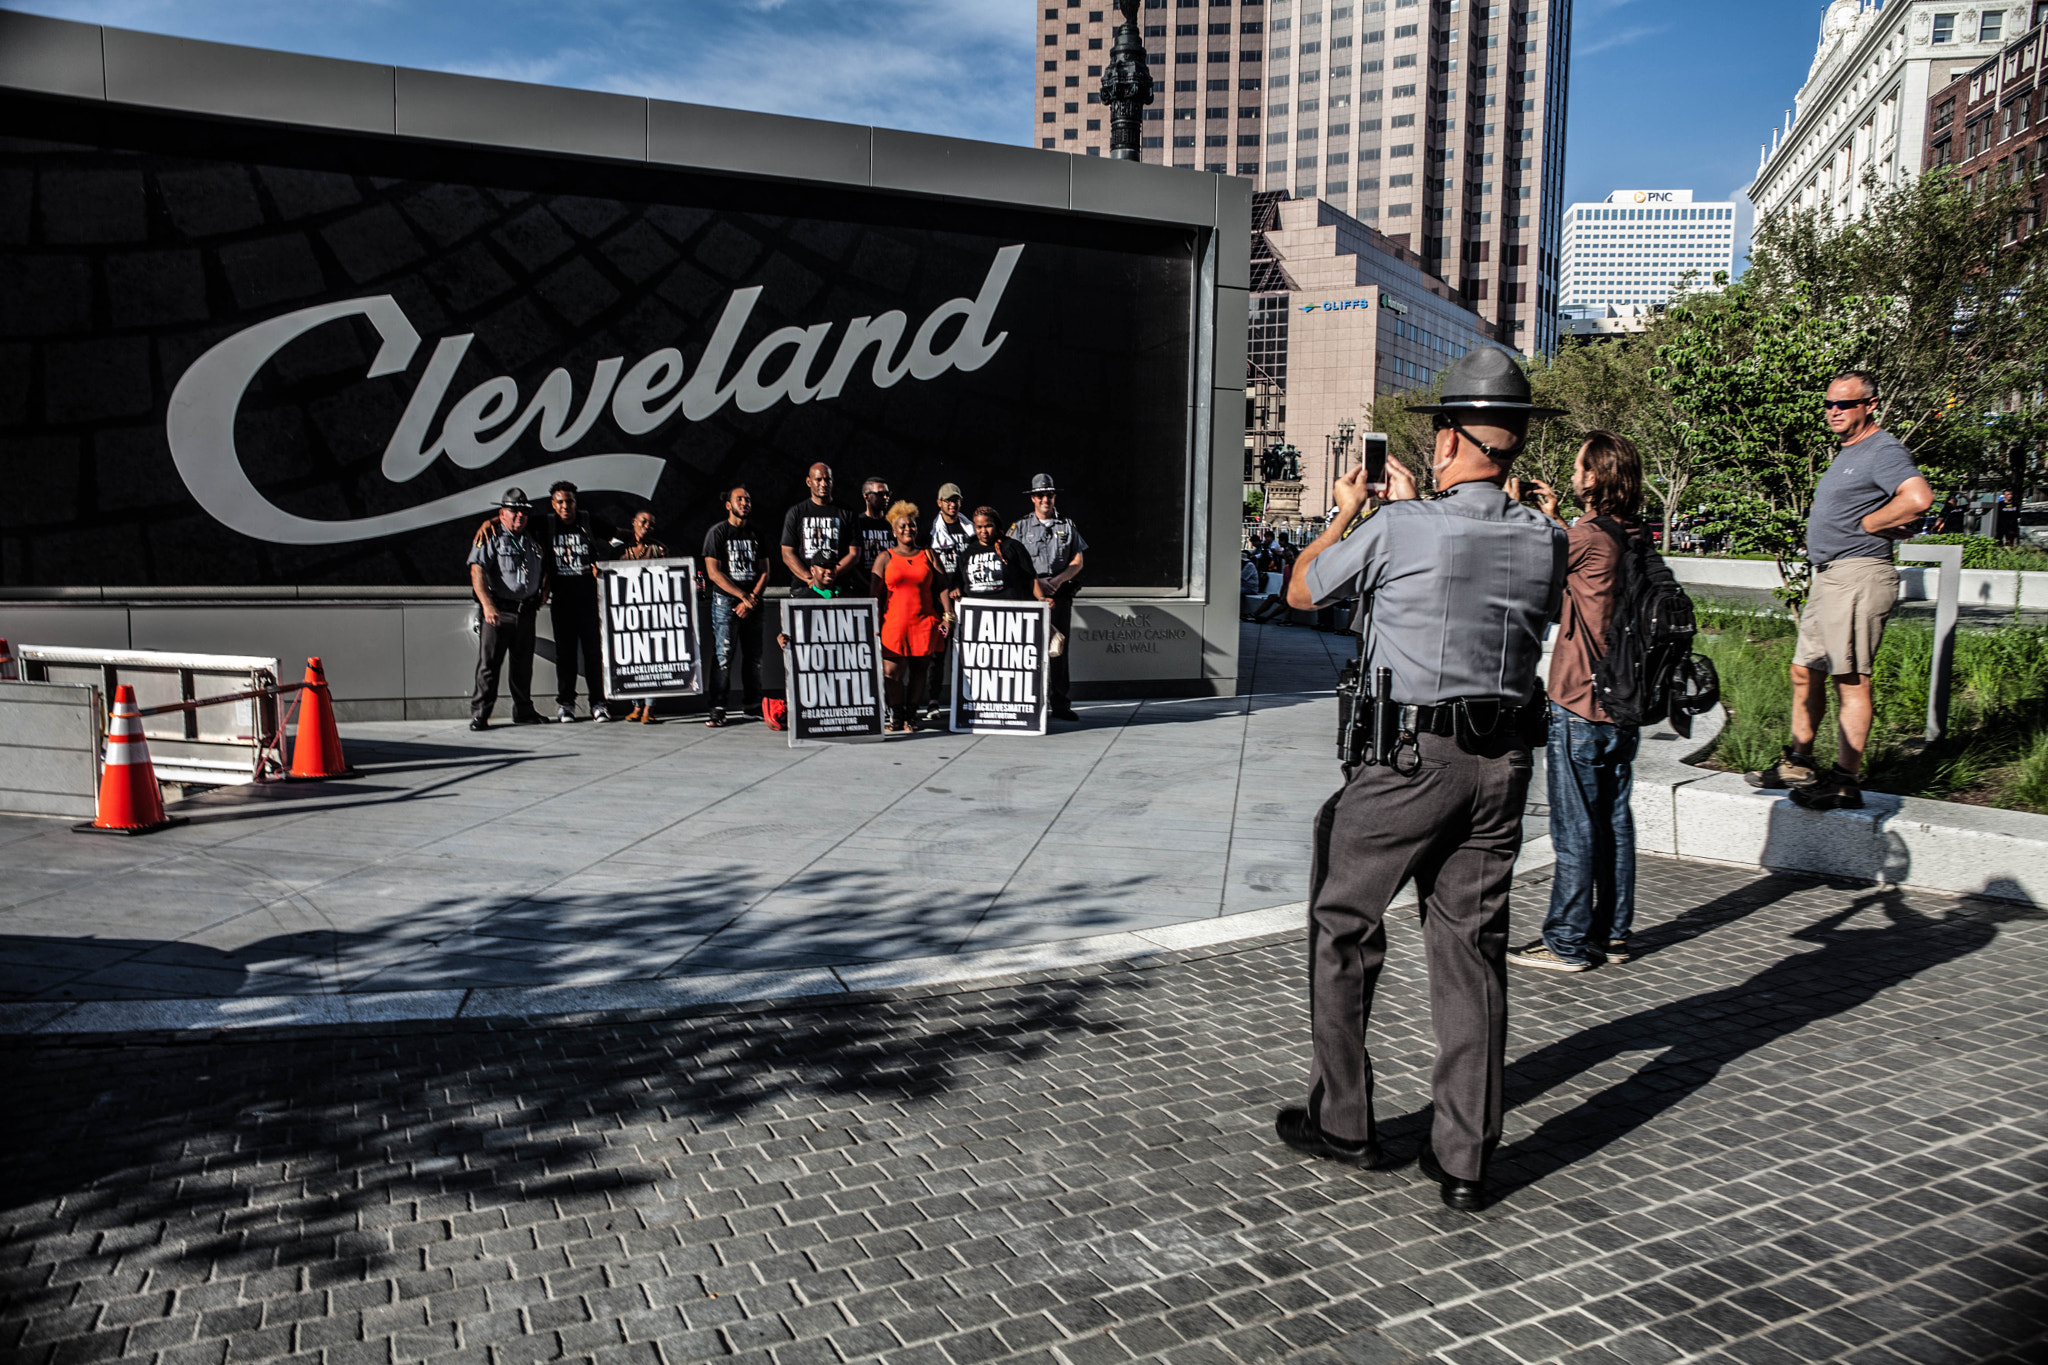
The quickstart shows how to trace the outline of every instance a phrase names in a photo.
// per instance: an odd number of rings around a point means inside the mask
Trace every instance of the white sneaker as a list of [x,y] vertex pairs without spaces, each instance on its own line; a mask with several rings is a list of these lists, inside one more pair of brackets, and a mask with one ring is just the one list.
[[574,722],[576,718],[573,706],[564,705],[559,707],[555,720],[559,723],[569,723]]
[[614,719],[606,705],[600,703],[592,709],[592,720],[598,723],[607,723]]

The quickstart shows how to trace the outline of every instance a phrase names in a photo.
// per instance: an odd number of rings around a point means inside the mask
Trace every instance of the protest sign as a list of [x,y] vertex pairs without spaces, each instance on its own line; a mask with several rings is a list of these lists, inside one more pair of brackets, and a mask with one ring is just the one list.
[[1050,609],[1047,603],[964,597],[958,600],[952,651],[952,700],[950,729],[957,733],[1046,734],[1049,660],[1046,647],[1050,634]]
[[601,562],[597,565],[604,684],[607,700],[630,700],[701,694],[704,690],[693,557]]
[[783,633],[789,637],[786,661],[790,745],[819,740],[878,739],[883,736],[885,719],[878,603],[872,598],[788,600],[782,604]]

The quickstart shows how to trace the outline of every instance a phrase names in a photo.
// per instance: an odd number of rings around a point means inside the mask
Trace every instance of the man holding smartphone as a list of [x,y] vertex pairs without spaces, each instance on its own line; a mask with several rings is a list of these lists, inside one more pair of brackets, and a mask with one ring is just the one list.
[[1520,363],[1503,349],[1469,351],[1446,372],[1443,402],[1416,409],[1433,417],[1436,500],[1423,501],[1405,465],[1386,464],[1387,500],[1347,537],[1368,503],[1366,467],[1349,470],[1335,485],[1340,514],[1303,554],[1289,585],[1289,605],[1308,610],[1360,592],[1361,666],[1369,678],[1386,669],[1399,717],[1398,743],[1345,771],[1345,784],[1316,815],[1308,927],[1313,1062],[1304,1106],[1279,1112],[1275,1131],[1290,1147],[1368,1170],[1386,1164],[1376,1132],[1366,1027],[1386,952],[1385,913],[1399,887],[1412,878],[1420,894],[1437,1056],[1432,1075],[1435,1121],[1419,1164],[1452,1209],[1484,1207],[1486,1166],[1502,1128],[1509,895],[1535,746],[1544,736],[1544,698],[1537,677],[1543,635],[1559,604],[1565,566],[1565,529],[1502,491],[1532,419],[1556,412],[1535,407]]

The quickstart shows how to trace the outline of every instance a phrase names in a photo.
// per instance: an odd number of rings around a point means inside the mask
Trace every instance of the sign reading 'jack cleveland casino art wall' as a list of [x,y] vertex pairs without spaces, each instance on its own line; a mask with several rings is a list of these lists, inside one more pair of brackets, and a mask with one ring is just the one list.
[[951,480],[978,502],[1021,515],[1032,473],[1055,472],[1067,512],[1089,525],[1143,528],[1090,554],[1091,585],[1176,588],[1185,582],[1194,233],[848,190],[785,186],[594,162],[574,162],[10,99],[1,102],[0,227],[0,453],[12,492],[0,505],[0,587],[457,585],[473,520],[514,483],[539,496],[557,478],[579,484],[586,506],[655,510],[668,544],[693,546],[733,483],[753,488],[757,520],[772,530],[814,459],[834,464],[844,502],[873,474],[916,501]]

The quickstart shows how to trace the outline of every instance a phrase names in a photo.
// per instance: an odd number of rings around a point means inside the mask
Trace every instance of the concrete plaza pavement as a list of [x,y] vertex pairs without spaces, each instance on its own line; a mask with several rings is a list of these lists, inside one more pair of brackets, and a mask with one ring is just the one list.
[[[2017,906],[1644,859],[1637,960],[1574,977],[1513,969],[1505,1140],[1492,1166],[1497,1202],[1478,1215],[1446,1211],[1412,1164],[1428,1124],[1429,1023],[1417,925],[1397,915],[1373,1024],[1382,1135],[1396,1166],[1367,1173],[1304,1158],[1273,1139],[1274,1108],[1301,1100],[1307,1059],[1301,932],[1006,983],[562,1022],[499,1021],[0,1040],[10,1081],[0,1164],[0,1351],[19,1365],[526,1365],[530,1362],[948,1365],[1528,1363],[1774,1365],[2021,1365],[2042,1360],[2048,1332],[2048,919]],[[1545,892],[1541,873],[1517,889],[1517,931],[1529,932]]]
[[1140,931],[1304,901],[1310,815],[1337,780],[1329,692],[1345,638],[1294,627],[1245,627],[1242,696],[1222,699],[1096,703],[1042,740],[925,733],[880,744],[795,748],[757,722],[710,731],[698,723],[502,726],[473,735],[459,721],[345,725],[355,781],[215,789],[178,805],[189,824],[139,839],[86,838],[59,821],[0,816],[0,1002],[0,1021],[32,1027],[69,1002],[249,998],[554,987],[919,959]]

